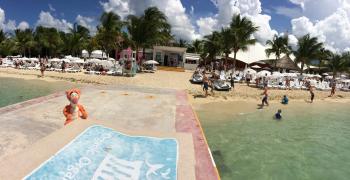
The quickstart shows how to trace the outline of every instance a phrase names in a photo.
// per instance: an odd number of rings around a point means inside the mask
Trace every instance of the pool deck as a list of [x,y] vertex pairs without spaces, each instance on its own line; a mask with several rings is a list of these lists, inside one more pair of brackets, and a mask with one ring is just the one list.
[[[188,134],[192,136],[192,143],[194,147],[195,171],[195,179],[205,180],[220,179],[211,155],[199,121],[188,100],[187,92],[180,90],[147,88],[132,86],[117,87],[107,86],[101,86],[95,87],[87,86],[82,89],[82,95],[80,103],[84,105],[89,115],[89,120],[93,122],[109,124],[120,129],[136,132],[136,134],[149,134],[149,132],[155,132],[161,135],[170,133],[179,134]],[[64,118],[62,112],[64,106],[69,103],[63,92],[62,92],[1,108],[0,109],[0,159],[3,165],[13,157],[19,156],[34,147],[46,137],[63,129]],[[185,146],[183,149],[179,151],[187,151]],[[0,174],[5,173],[0,170]]]

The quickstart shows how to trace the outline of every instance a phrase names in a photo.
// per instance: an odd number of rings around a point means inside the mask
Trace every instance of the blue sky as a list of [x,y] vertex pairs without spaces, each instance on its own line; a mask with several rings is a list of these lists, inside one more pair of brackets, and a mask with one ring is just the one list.
[[37,25],[49,27],[54,27],[62,31],[68,32],[70,27],[76,22],[81,25],[85,26],[94,32],[100,16],[104,11],[118,13],[122,18],[129,14],[141,14],[147,7],[156,6],[168,16],[168,20],[172,27],[172,32],[176,37],[190,41],[204,36],[215,30],[219,30],[223,27],[228,25],[233,14],[239,13],[251,19],[256,25],[260,27],[258,32],[254,34],[255,38],[263,44],[274,35],[283,33],[288,31],[292,45],[297,43],[297,38],[308,33],[319,38],[320,41],[325,43],[328,48],[335,51],[339,51],[350,50],[350,0],[0,0],[0,29],[10,32],[17,28],[23,29],[29,27],[33,28]]
[[[65,19],[70,22],[74,22],[78,14],[87,17],[94,17],[96,20],[104,10],[99,1],[103,2],[107,0],[35,0],[1,0],[0,6],[6,13],[6,19],[14,20],[18,23],[22,21],[27,21],[32,28],[36,24],[39,15],[41,11],[46,11],[51,12],[52,16],[59,19]],[[263,12],[272,16],[271,27],[279,31],[285,31],[286,29],[290,29],[290,22],[291,18],[283,15],[275,14],[274,8],[281,6],[291,7],[292,6],[296,7],[297,5],[292,4],[287,0],[261,0]],[[194,7],[194,14],[192,18],[193,21],[200,17],[213,15],[218,11],[213,3],[209,0],[180,0],[189,14],[192,6]],[[49,6],[52,6],[51,10]]]

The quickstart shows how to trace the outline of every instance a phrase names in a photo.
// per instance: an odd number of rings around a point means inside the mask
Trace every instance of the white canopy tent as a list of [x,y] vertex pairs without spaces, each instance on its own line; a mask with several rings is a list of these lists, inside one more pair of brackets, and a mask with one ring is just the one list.
[[102,59],[103,58],[107,58],[106,53],[101,50],[94,50],[93,52],[92,50],[91,57],[94,58],[98,58]]
[[[236,56],[236,59],[248,64],[262,60],[271,59],[276,59],[276,57],[272,54],[271,53],[270,57],[267,57],[265,52],[266,46],[263,45],[259,43],[255,43],[255,45],[249,46],[247,51],[239,51]],[[230,58],[234,58],[234,54],[232,52],[229,56]]]
[[149,61],[145,61],[144,64],[155,64],[155,65],[159,64],[157,61],[153,60],[147,60]]
[[264,77],[265,76],[266,77],[271,76],[271,72],[264,70],[261,71],[256,74],[257,77]]
[[88,58],[89,56],[89,52],[86,50],[82,50],[82,55],[81,56],[85,58]]
[[252,74],[256,74],[257,72],[255,70],[248,68],[244,70],[244,74],[249,74],[247,73]]

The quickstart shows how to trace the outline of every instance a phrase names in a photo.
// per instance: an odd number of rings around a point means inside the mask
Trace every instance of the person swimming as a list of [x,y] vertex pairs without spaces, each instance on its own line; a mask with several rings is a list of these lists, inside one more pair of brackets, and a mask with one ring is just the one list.
[[278,120],[281,120],[282,119],[281,112],[282,112],[280,108],[276,114],[275,114],[274,118]]
[[285,105],[287,105],[289,101],[288,97],[285,95],[284,95],[281,103]]

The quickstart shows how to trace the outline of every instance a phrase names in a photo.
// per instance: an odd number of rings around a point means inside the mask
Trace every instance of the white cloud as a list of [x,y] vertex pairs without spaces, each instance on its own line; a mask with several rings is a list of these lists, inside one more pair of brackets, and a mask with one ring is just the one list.
[[195,7],[191,6],[190,13],[191,16],[195,15],[194,14],[194,8]]
[[288,36],[288,40],[289,46],[291,46],[293,50],[296,50],[297,46],[298,40],[293,34],[289,34]]
[[278,14],[286,16],[292,18],[296,18],[302,16],[302,10],[299,8],[292,8],[280,6],[274,8],[276,14]]
[[79,15],[76,18],[76,20],[77,24],[78,24],[87,28],[88,28],[91,34],[95,34],[97,30],[96,31],[96,26],[93,25],[94,19],[90,17],[86,17]]
[[0,29],[6,32],[12,31],[16,29],[16,22],[13,20],[8,20],[6,23],[6,19],[5,12],[1,7],[0,9]]
[[133,0],[110,0],[106,2],[101,2],[102,6],[107,13],[111,11],[118,14],[123,18],[130,14],[141,15],[145,9],[149,7],[154,6],[158,7],[168,18],[168,22],[172,25],[172,32],[179,38],[187,40],[192,40],[198,37],[195,31],[195,27],[191,23],[190,19],[186,13],[186,10],[182,4],[180,0],[161,0],[163,1],[155,0],[141,0],[137,1]]
[[257,40],[263,44],[265,44],[267,40],[273,39],[272,38],[273,36],[279,33],[275,30],[271,29],[269,22],[270,22],[271,18],[271,16],[263,14],[258,14],[255,16],[249,16],[254,24],[259,27],[259,29],[254,35]]
[[208,35],[212,32],[214,31],[215,27],[217,24],[217,19],[215,19],[211,17],[204,17],[206,18],[201,18],[196,21],[197,25],[199,28],[199,33],[203,36]]
[[234,14],[240,14],[249,18],[253,21],[256,26],[259,26],[259,31],[254,34],[255,38],[264,45],[266,40],[270,39],[278,32],[271,28],[269,23],[271,19],[271,16],[262,13],[261,3],[260,0],[212,0],[213,4],[217,7],[218,11],[219,12],[212,17],[203,17],[197,20],[197,25],[199,29],[199,34],[203,36],[207,34],[211,30],[218,30],[222,27],[228,26],[231,21]]
[[66,33],[70,31],[70,27],[71,29],[73,27],[72,23],[67,22],[65,19],[57,19],[53,17],[50,13],[51,12],[47,12],[41,11],[40,15],[39,16],[39,20],[37,21],[37,25],[43,26],[46,27],[52,27],[57,29],[60,31],[66,32]]
[[[321,42],[324,42],[326,47],[333,51],[344,51],[350,48],[350,0],[342,0],[344,1],[334,1],[335,5],[336,3],[341,2],[341,6],[338,7],[336,11],[332,13],[328,16],[322,19],[320,19],[314,22],[308,16],[304,16],[296,19],[291,20],[292,27],[292,31],[297,37],[309,33],[313,36],[318,37]],[[309,1],[305,1],[304,8],[307,11]]]
[[289,1],[295,4],[300,5],[304,10],[305,1],[308,1],[306,0],[291,0]]
[[25,21],[21,21],[23,22],[20,22],[17,28],[21,30],[24,30],[29,28],[29,24]]
[[48,4],[49,8],[49,10],[53,12],[57,10],[50,4]]
[[303,11],[303,15],[307,17],[312,21],[314,22],[318,20],[324,19],[332,14],[347,1],[349,2],[349,0],[290,0],[291,2],[295,4],[300,5]]

